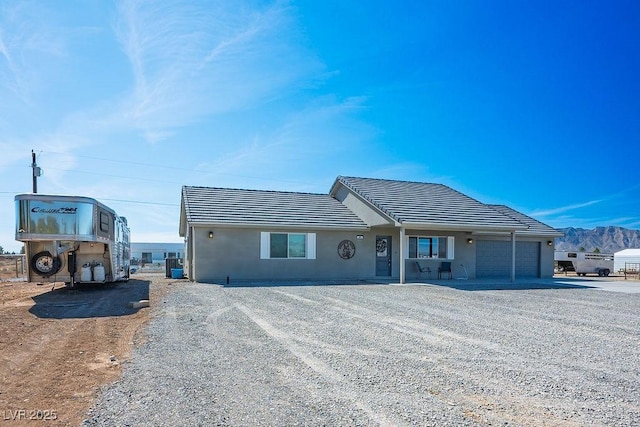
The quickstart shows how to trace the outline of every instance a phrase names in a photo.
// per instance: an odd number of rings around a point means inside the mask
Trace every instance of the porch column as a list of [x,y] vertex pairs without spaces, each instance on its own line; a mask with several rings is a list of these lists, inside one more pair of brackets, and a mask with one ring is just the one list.
[[400,260],[399,265],[400,279],[399,277],[400,284],[405,284],[405,266],[404,247],[404,243],[405,231],[403,227],[400,227],[399,256]]
[[516,262],[516,235],[514,230],[511,234],[512,253],[511,276],[511,282],[515,282]]

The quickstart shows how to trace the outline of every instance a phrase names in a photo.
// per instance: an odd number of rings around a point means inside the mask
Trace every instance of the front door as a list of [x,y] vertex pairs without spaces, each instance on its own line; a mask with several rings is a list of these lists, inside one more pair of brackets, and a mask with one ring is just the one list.
[[392,240],[391,236],[376,236],[376,276],[391,276],[392,270],[391,256],[392,252],[391,244]]

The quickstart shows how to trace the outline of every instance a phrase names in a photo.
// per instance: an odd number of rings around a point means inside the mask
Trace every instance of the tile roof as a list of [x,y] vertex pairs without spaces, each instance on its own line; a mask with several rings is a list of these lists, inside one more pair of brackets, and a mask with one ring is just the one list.
[[436,228],[503,231],[514,230],[524,230],[528,228],[526,224],[491,207],[446,186],[441,184],[339,176],[335,181],[332,192],[339,182],[356,193],[394,220],[405,225],[414,224]]
[[182,190],[182,201],[187,224],[211,224],[231,226],[289,227],[297,227],[325,229],[368,229],[367,225],[343,204],[326,194],[236,189],[207,187],[184,186]]

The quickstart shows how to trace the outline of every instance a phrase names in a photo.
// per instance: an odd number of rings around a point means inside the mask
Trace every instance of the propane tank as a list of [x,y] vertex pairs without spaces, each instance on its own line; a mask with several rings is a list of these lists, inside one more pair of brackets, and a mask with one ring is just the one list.
[[92,279],[92,274],[91,267],[89,263],[85,263],[82,267],[81,270],[80,281],[83,282],[90,282]]
[[96,264],[93,270],[93,275],[94,281],[100,282],[104,282],[105,280],[105,269],[102,263],[97,263],[99,264]]

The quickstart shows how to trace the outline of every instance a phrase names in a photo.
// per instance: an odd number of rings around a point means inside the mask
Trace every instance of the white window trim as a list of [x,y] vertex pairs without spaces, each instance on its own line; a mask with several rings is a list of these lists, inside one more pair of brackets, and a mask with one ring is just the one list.
[[[260,232],[260,259],[270,259],[293,260],[316,259],[316,233],[292,232],[272,232]],[[270,251],[270,236],[272,233],[279,234],[302,234],[306,236],[306,256],[304,257],[271,258]]]

